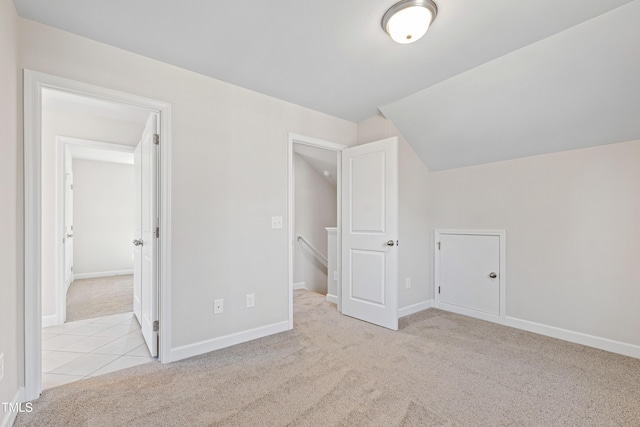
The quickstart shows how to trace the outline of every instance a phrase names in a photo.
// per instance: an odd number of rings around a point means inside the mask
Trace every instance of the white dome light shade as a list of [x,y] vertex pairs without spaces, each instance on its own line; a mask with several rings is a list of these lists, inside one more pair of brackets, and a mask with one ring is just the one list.
[[395,42],[402,44],[412,43],[418,40],[425,34],[436,15],[437,9],[436,4],[429,0],[403,0],[390,8],[385,14],[382,21],[382,25],[384,29]]

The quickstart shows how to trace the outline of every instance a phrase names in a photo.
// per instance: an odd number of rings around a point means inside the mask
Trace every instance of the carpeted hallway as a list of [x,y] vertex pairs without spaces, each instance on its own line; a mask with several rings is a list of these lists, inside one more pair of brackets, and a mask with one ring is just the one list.
[[19,414],[15,426],[299,426],[362,426],[640,426],[640,360],[617,355],[433,309],[404,318],[398,333],[343,316],[323,296],[306,291],[295,291],[295,330],[167,365],[152,363],[45,391],[30,414]]
[[124,313],[133,311],[133,275],[123,275],[98,278],[75,280],[70,286],[67,293],[67,322],[71,322]]

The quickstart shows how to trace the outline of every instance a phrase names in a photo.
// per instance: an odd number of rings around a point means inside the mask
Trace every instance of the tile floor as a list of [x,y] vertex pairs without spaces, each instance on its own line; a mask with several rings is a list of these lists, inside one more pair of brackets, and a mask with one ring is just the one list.
[[114,315],[66,323],[65,324],[44,328],[42,332],[42,348],[43,390],[65,384],[85,378],[101,375],[141,364],[150,362],[155,360],[150,355],[144,342],[138,322],[132,313]]

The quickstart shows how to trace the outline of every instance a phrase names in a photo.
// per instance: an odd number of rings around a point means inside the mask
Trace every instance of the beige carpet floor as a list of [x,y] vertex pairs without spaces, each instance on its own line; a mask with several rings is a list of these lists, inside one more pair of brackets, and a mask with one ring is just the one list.
[[167,365],[155,362],[45,391],[30,414],[20,414],[15,426],[640,426],[640,360],[613,354],[433,309],[401,319],[401,331],[395,332],[343,316],[320,295],[305,291],[295,291],[295,329],[290,331]]
[[82,320],[129,312],[133,311],[133,275],[118,276],[76,280],[71,284],[67,293],[67,322]]

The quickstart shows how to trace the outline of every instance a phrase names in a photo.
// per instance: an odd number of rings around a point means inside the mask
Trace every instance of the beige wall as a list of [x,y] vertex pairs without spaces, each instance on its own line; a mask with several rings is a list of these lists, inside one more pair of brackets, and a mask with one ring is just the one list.
[[133,271],[133,247],[132,242],[134,238],[135,202],[136,196],[133,165],[75,159],[73,163],[74,191],[73,207],[74,219],[74,275],[129,271]]
[[[381,116],[375,116],[358,123],[358,144],[362,144],[391,137],[397,136],[399,141],[398,165],[399,169],[399,224],[398,299],[398,308],[400,309],[427,302],[433,298],[432,272],[433,246],[432,228],[428,220],[429,194],[429,171],[393,124]],[[411,278],[411,288],[406,288],[406,278]]]
[[69,137],[134,146],[140,141],[144,125],[103,117],[87,112],[80,111],[54,105],[43,107],[42,120],[42,246],[41,260],[42,270],[42,317],[56,316],[56,280],[63,265],[63,259],[56,261],[55,253],[56,247],[56,230],[59,212],[56,191],[56,181],[63,176],[62,165],[58,165],[58,150],[62,149],[61,145],[56,146],[56,137],[61,136]]
[[[172,347],[190,345],[220,337],[286,321],[288,317],[287,254],[286,224],[282,230],[271,230],[271,216],[282,215],[287,222],[287,151],[288,131],[349,145],[355,144],[357,128],[355,124],[112,47],[98,43],[30,21],[20,19],[20,66],[170,103],[172,107],[172,286]],[[224,298],[225,314],[213,318],[213,299]],[[256,306],[250,310],[245,309],[245,295],[255,292]]]
[[640,238],[640,140],[623,143],[432,173],[430,206],[434,228],[473,229],[505,229],[507,233],[507,266],[506,303],[508,316],[640,346]]
[[[19,370],[19,335],[21,322],[19,318],[21,312],[18,308],[21,302],[20,293],[22,289],[19,283],[21,264],[20,264],[18,235],[19,231],[18,214],[18,165],[20,157],[18,153],[18,120],[17,115],[18,105],[17,96],[19,88],[18,81],[17,48],[17,17],[12,0],[0,0],[0,198],[2,206],[0,210],[0,282],[0,353],[4,354],[4,377],[0,382],[0,402],[11,402],[18,391],[21,377]],[[0,424],[5,415],[0,407]]]
[[[337,188],[303,159],[298,155],[294,153],[295,219],[295,228],[294,235],[302,235],[326,257],[328,238],[326,227],[337,227]],[[327,295],[327,268],[313,256],[312,252],[304,243],[296,241],[294,256],[294,283],[304,282],[307,289]]]

